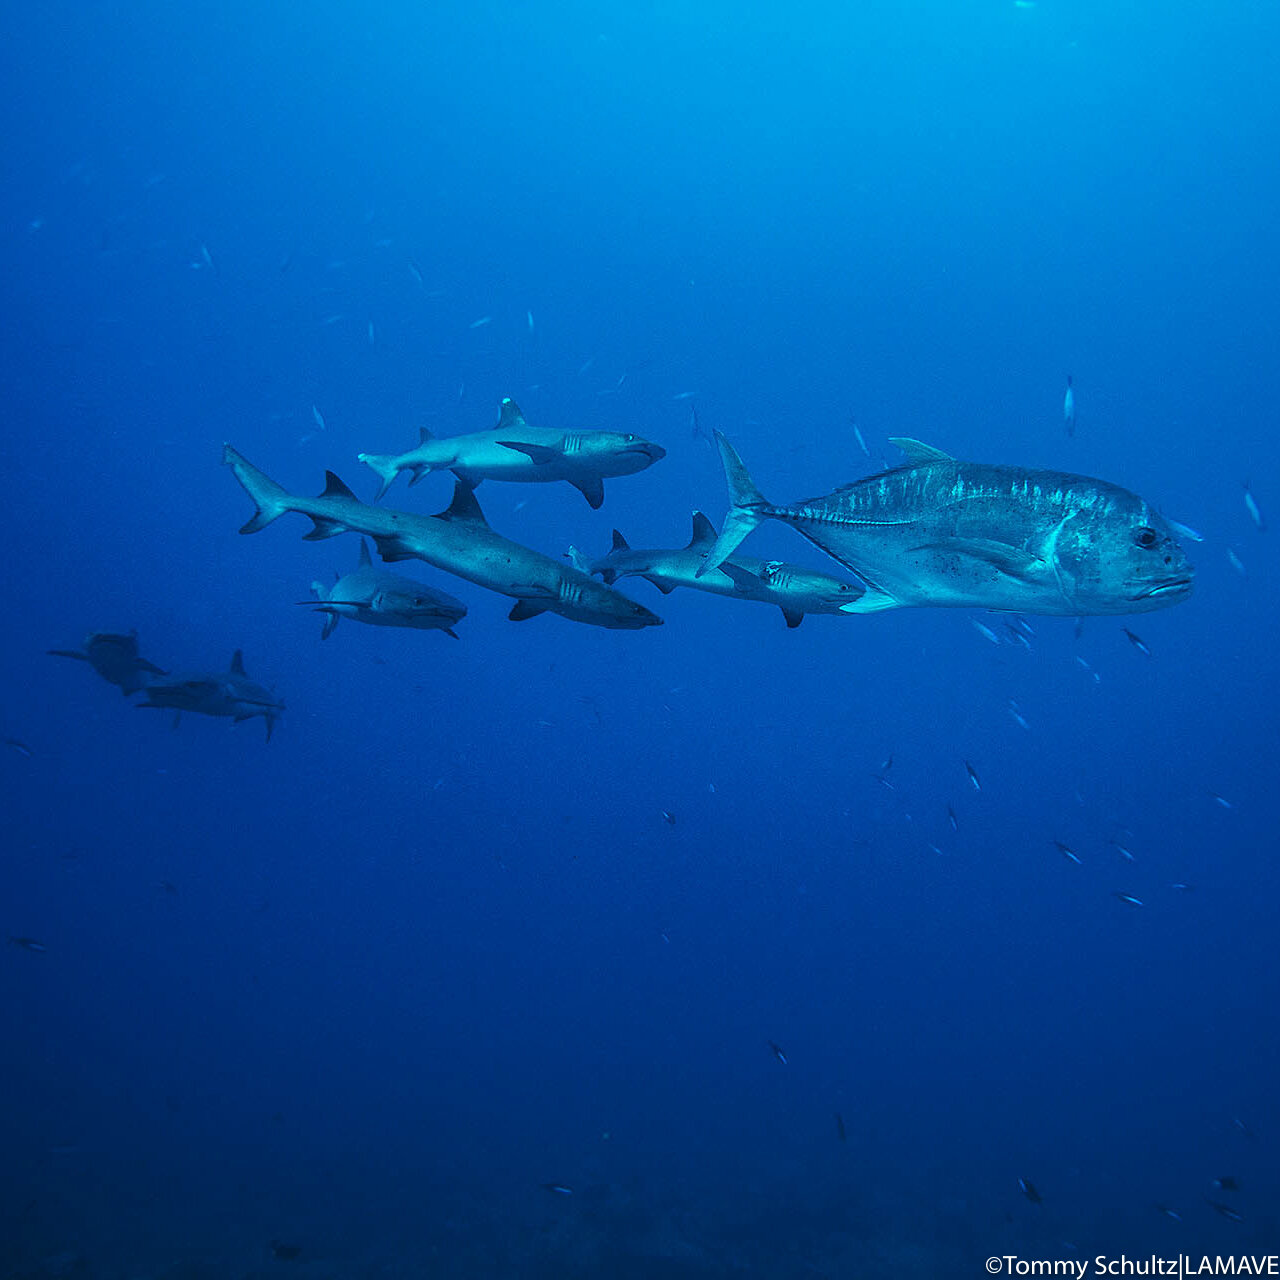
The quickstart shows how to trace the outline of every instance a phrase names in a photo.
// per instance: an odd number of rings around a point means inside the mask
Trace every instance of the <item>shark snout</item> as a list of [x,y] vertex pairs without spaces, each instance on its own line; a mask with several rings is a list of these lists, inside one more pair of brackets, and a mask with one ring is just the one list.
[[640,454],[647,458],[650,464],[656,463],[665,457],[667,451],[661,446],[655,443],[647,441],[641,441],[629,447],[626,451]]

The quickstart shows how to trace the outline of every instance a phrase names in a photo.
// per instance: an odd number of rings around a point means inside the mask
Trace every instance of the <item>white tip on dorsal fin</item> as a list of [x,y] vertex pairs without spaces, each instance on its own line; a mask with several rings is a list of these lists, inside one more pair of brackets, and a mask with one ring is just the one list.
[[364,568],[372,567],[372,558],[366,541],[362,537],[360,544],[359,567]]
[[242,676],[246,674],[241,650],[237,649],[234,653],[230,665],[230,672],[235,675]]
[[459,479],[455,484],[454,497],[448,508],[439,514],[437,518],[455,521],[475,523],[487,526],[487,522],[476,498],[472,487]]
[[502,400],[500,407],[500,415],[498,423],[498,427],[502,429],[508,429],[525,425],[525,421],[518,405],[511,398],[507,397]]
[[694,511],[692,515],[692,534],[691,539],[686,549],[693,549],[706,546],[707,547],[714,543],[718,536],[717,531],[707,516],[702,511]]
[[953,457],[941,450],[910,437],[890,437],[890,442],[901,450],[906,456],[911,465],[920,465],[934,462],[955,461]]

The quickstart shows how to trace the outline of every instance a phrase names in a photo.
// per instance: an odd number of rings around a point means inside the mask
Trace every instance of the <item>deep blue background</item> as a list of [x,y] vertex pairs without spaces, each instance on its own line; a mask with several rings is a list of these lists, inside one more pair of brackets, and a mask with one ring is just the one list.
[[[151,1275],[199,1259],[221,1276],[266,1267],[271,1238],[302,1244],[310,1274],[578,1275],[977,1275],[988,1253],[1048,1257],[1277,1249],[1277,1098],[1275,537],[1250,523],[1242,484],[1277,510],[1278,16],[1269,6],[964,3],[820,5],[165,5],[152,1],[15,8],[0,53],[0,355],[7,542],[1,731],[33,752],[5,751],[0,933],[40,938],[47,952],[0,949],[0,1269],[41,1276],[82,1257],[94,1275]],[[599,514],[566,486],[480,488],[494,527],[545,551],[603,551],[615,524],[637,545],[683,545],[694,506],[722,518],[724,489],[712,451],[691,435],[686,393],[736,443],[771,499],[821,493],[878,465],[889,435],[915,435],[964,457],[1075,470],[1128,485],[1203,534],[1192,601],[1140,619],[1038,620],[1032,649],[987,643],[960,611],[810,619],[790,633],[775,610],[628,583],[667,623],[640,634],[504,618],[509,601],[408,565],[470,605],[459,640],[344,625],[322,646],[306,585],[356,561],[355,539],[308,545],[299,517],[239,539],[250,505],[218,457],[228,439],[288,487],[317,492],[326,466],[372,494],[356,454],[491,425],[506,394],[537,424],[638,430],[670,450],[651,472],[612,483]],[[223,668],[235,648],[290,707],[280,730],[138,712],[85,668],[43,656],[94,629],[132,628],[161,666]],[[833,567],[787,529],[768,527],[747,550]],[[438,476],[388,501],[437,511],[450,489]],[[1068,440],[1060,406],[1074,374],[1080,425]],[[1229,1199],[1246,1221],[1224,1222],[1203,1198]],[[872,777],[892,753],[892,793]]]

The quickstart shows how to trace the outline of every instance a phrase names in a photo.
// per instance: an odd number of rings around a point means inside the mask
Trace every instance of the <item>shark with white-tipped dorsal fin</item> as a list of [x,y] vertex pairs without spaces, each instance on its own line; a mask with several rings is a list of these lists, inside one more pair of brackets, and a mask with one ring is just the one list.
[[431,472],[447,470],[474,488],[485,479],[519,482],[568,482],[580,490],[594,510],[604,504],[603,480],[638,473],[666,456],[663,448],[635,434],[600,430],[566,431],[529,426],[513,399],[502,400],[498,425],[490,430],[439,439],[422,427],[418,447],[399,455],[358,454],[358,460],[371,467],[383,481],[377,496],[379,500],[401,471],[410,471],[412,485]]
[[171,676],[154,681],[146,687],[146,700],[136,705],[141,707],[173,710],[175,727],[183,712],[230,718],[237,723],[259,716],[265,720],[267,741],[271,738],[275,723],[285,709],[284,704],[271,690],[247,677],[241,650],[236,650],[226,671],[218,673]]
[[467,613],[466,605],[449,594],[426,586],[411,578],[374,566],[366,543],[362,538],[358,568],[338,577],[330,589],[317,580],[310,585],[319,602],[312,607],[326,615],[321,639],[329,638],[342,616],[370,625],[416,629],[438,629],[457,639],[453,626]]
[[49,654],[86,662],[105,680],[119,687],[125,696],[129,696],[146,687],[152,676],[163,676],[169,673],[140,656],[136,630],[128,633],[91,632],[85,638],[83,651],[47,650]]

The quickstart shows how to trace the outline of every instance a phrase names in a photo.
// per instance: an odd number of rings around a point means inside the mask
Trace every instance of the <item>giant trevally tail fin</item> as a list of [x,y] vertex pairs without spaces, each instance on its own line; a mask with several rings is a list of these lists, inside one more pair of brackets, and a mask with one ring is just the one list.
[[754,483],[736,451],[721,431],[715,430],[715,438],[719,448],[729,492],[731,506],[718,537],[697,571],[698,578],[716,568],[733,553],[750,532],[766,518],[763,509],[769,505]]
[[250,463],[231,444],[224,444],[223,462],[231,467],[237,479],[255,503],[257,510],[252,518],[238,531],[243,535],[257,532],[291,509],[290,505],[291,495],[283,488]]
[[359,461],[369,466],[381,478],[381,486],[374,500],[379,502],[398,475],[401,468],[398,455],[378,455],[361,453],[357,455]]

